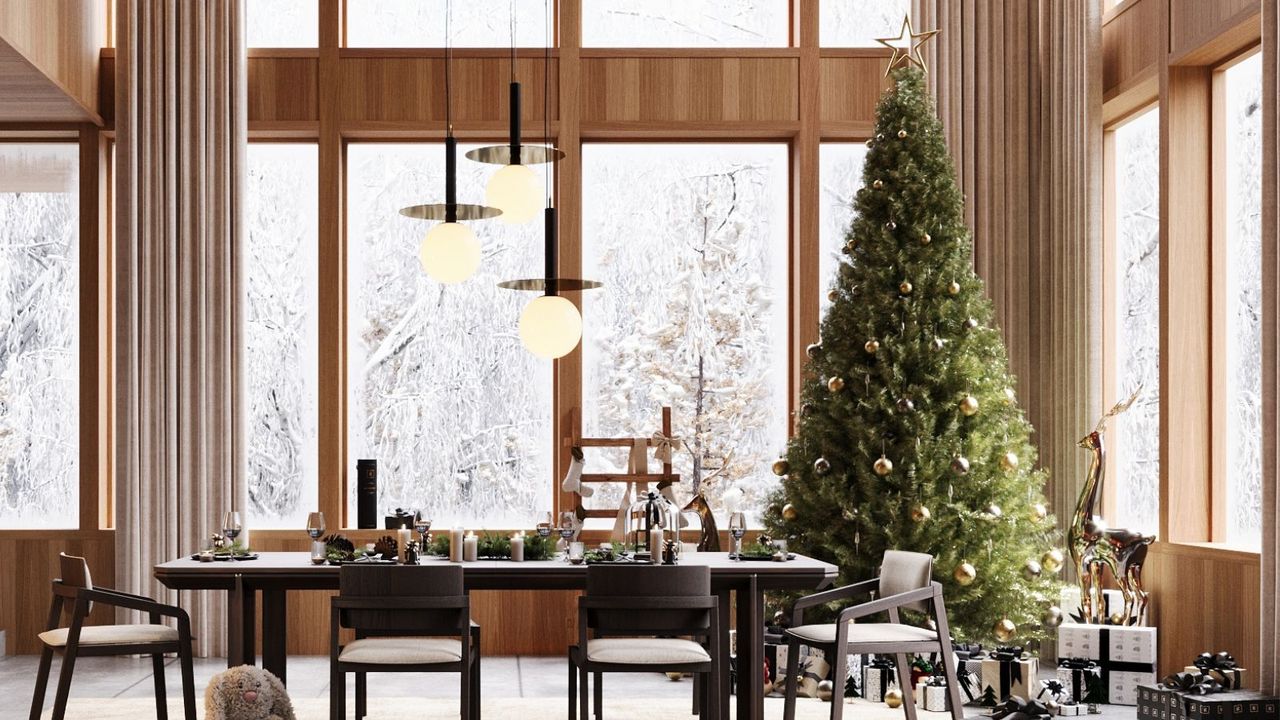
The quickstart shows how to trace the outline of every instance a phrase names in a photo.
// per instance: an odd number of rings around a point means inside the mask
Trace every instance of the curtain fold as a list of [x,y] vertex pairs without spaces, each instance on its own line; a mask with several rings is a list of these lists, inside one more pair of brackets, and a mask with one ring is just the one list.
[[1277,393],[1280,388],[1280,361],[1278,341],[1280,335],[1280,234],[1280,123],[1280,45],[1280,12],[1274,2],[1264,2],[1262,6],[1263,34],[1263,75],[1262,274],[1263,302],[1262,311],[1263,351],[1262,381],[1263,385],[1262,505],[1263,531],[1261,560],[1260,687],[1263,692],[1280,693],[1280,538],[1276,525],[1280,518],[1280,462],[1280,416]]
[[913,0],[917,27],[943,31],[926,47],[930,81],[966,200],[966,220],[974,234],[974,267],[984,281],[1005,339],[1021,405],[1035,428],[1041,466],[1051,471],[1047,494],[1061,523],[1071,516],[1086,470],[1087,456],[1075,446],[1099,415],[1101,374],[1099,314],[1101,265],[1101,8],[1097,0]]
[[[242,0],[206,3],[183,0],[119,0],[117,15],[115,289],[115,378],[116,404],[115,435],[116,579],[120,589],[175,601],[177,596],[153,581],[153,565],[200,549],[208,536],[219,529],[223,512],[245,507],[239,354],[241,345],[239,246],[243,235],[241,195],[247,138],[247,87]],[[213,592],[183,597],[202,656],[225,652],[223,599]]]

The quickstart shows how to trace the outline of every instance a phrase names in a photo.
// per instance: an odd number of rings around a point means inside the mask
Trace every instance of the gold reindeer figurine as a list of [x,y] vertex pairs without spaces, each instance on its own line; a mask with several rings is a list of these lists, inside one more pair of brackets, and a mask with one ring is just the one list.
[[1141,573],[1149,546],[1157,537],[1125,529],[1108,529],[1103,518],[1095,514],[1104,482],[1105,454],[1103,436],[1108,420],[1128,410],[1141,392],[1140,386],[1128,399],[1118,403],[1101,418],[1094,430],[1078,442],[1079,447],[1090,451],[1091,459],[1085,483],[1078,501],[1068,533],[1069,547],[1081,588],[1082,620],[1087,623],[1102,624],[1110,622],[1102,608],[1102,571],[1104,567],[1112,574],[1124,598],[1124,609],[1119,625],[1137,624],[1145,614],[1149,594],[1142,586]]

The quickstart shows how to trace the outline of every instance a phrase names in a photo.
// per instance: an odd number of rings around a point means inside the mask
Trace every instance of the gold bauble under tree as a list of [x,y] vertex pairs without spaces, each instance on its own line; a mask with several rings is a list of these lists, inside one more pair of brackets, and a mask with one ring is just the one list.
[[963,476],[969,472],[970,468],[970,462],[965,456],[957,455],[952,459],[950,467],[955,474]]
[[786,625],[786,612],[782,609],[775,611],[773,618],[773,624],[776,626],[782,626]]
[[910,516],[912,521],[918,524],[925,522],[931,519],[931,512],[928,507],[922,504],[917,504],[910,509]]
[[872,185],[874,189],[881,189],[883,186],[883,180],[878,179],[873,181]]
[[900,283],[899,287],[899,291],[901,295],[910,295],[913,291],[913,284],[905,280]]
[[815,473],[819,475],[824,475],[828,473],[830,469],[830,462],[823,457],[821,457],[815,460],[813,468]]
[[1042,503],[1036,503],[1032,505],[1030,515],[1032,520],[1039,522],[1045,520],[1048,515],[1047,507]]
[[839,393],[845,388],[845,381],[840,376],[834,376],[828,380],[827,384],[828,390],[832,393]]
[[781,514],[785,521],[793,521],[797,518],[798,512],[792,504],[788,503],[782,507]]
[[1045,572],[1052,574],[1057,573],[1062,567],[1065,560],[1064,555],[1060,549],[1052,548],[1044,553],[1041,558],[1041,564]]
[[976,579],[976,569],[970,562],[961,562],[953,571],[953,578],[960,586],[967,586],[973,583]]
[[1016,453],[1010,451],[1002,455],[999,462],[1002,469],[1008,472],[1013,472],[1017,470],[1019,466],[1019,459]]
[[962,414],[968,417],[975,415],[979,409],[979,403],[977,399],[971,395],[967,395],[959,402],[959,408]]
[[683,672],[678,672],[670,671],[665,673],[667,678],[672,681],[680,681],[683,676]]
[[839,293],[837,289],[829,290],[827,296],[829,301],[833,303],[837,301],[839,297]]
[[1029,559],[1024,564],[1022,571],[1023,576],[1027,579],[1030,580],[1040,577],[1042,570],[1041,564],[1037,561],[1033,559]]
[[947,290],[950,295],[954,296],[959,294],[961,287],[958,282],[952,281],[948,286]]
[[1049,605],[1042,614],[1040,619],[1043,626],[1050,628],[1055,628],[1062,624],[1064,617],[1062,610],[1057,605]]
[[864,343],[864,350],[869,354],[875,354],[878,350],[880,346],[879,342],[874,339],[870,339]]
[[992,629],[994,636],[1001,642],[1009,642],[1016,636],[1017,630],[1017,626],[1010,620],[1006,617],[996,622]]
[[816,691],[817,698],[825,702],[831,702],[834,694],[834,686],[832,680],[823,680],[818,683]]
[[928,245],[932,239],[930,234],[926,232],[922,234],[921,239],[920,237],[921,244]]
[[789,463],[785,458],[781,458],[772,463],[772,472],[777,476],[781,477],[787,475],[790,470]]
[[903,139],[907,138],[908,134],[905,129],[900,129],[897,134],[899,139]]
[[873,469],[876,474],[882,477],[889,475],[893,470],[894,465],[886,456],[882,455],[873,463]]
[[885,691],[883,698],[885,703],[889,708],[894,709],[901,707],[903,703],[903,693],[897,688],[890,688]]

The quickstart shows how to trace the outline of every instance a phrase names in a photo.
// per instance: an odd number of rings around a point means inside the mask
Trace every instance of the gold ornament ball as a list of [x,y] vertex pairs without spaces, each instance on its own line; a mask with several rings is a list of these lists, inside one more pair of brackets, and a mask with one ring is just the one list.
[[873,188],[877,189],[881,189],[883,186],[883,181],[878,179],[872,182]]
[[824,475],[828,473],[830,469],[830,463],[825,458],[821,457],[814,461],[814,472],[819,475]]
[[840,377],[836,376],[829,379],[827,385],[829,391],[833,393],[839,393],[845,388],[845,381]]
[[1046,520],[1048,513],[1047,507],[1042,503],[1036,503],[1032,506],[1031,513],[1031,518],[1036,522]]
[[1048,628],[1055,628],[1062,624],[1064,617],[1062,610],[1058,606],[1050,605],[1041,616],[1042,625]]
[[889,708],[894,709],[901,707],[903,703],[903,694],[898,688],[890,688],[885,691],[884,696],[884,702]]
[[807,346],[806,349],[806,354],[808,358],[813,359],[817,357],[821,354],[823,349],[821,343],[815,343]]
[[954,473],[962,476],[967,474],[970,469],[970,464],[967,458],[963,456],[955,456],[951,463],[951,468]]
[[899,139],[905,139],[908,135],[907,131],[904,129],[900,129],[897,134]]
[[1003,618],[995,624],[992,629],[994,636],[1001,642],[1008,642],[1014,638],[1017,632],[1017,627],[1012,621],[1007,618]]
[[1038,561],[1031,559],[1024,564],[1022,571],[1023,576],[1027,579],[1030,580],[1037,578],[1041,575],[1042,569],[1041,565]]
[[683,678],[683,673],[679,672],[665,672],[666,676],[669,680],[674,681],[679,681]]
[[1054,548],[1045,552],[1042,556],[1040,561],[1044,571],[1052,574],[1058,572],[1064,564],[1065,559],[1061,550]]
[[796,510],[792,504],[788,503],[783,506],[781,513],[784,520],[793,521],[797,518],[798,514]]
[[928,521],[931,517],[931,512],[928,507],[921,504],[917,504],[910,509],[910,516],[912,521],[918,524]]
[[819,682],[817,689],[817,697],[824,702],[831,702],[834,694],[834,686],[832,680],[824,680]]
[[869,354],[875,354],[878,350],[880,346],[879,341],[872,339],[867,341],[864,345],[864,350]]
[[889,220],[891,221],[886,222],[885,227],[891,231],[896,229],[897,226],[895,221]]
[[1114,613],[1109,617],[1110,624],[1115,625],[1122,625],[1124,621],[1124,616],[1120,613]]
[[829,301],[833,303],[837,301],[839,297],[839,292],[834,289],[828,291],[827,296]]
[[1001,468],[1008,472],[1012,472],[1017,470],[1019,466],[1019,459],[1016,453],[1010,451],[1001,456],[1000,461]]
[[927,246],[932,240],[930,233],[923,233],[920,239],[922,244]]
[[[854,252],[856,247],[856,243],[851,242],[847,242],[842,248],[842,252],[847,255],[852,255]],[[829,293],[833,291],[828,291]]]
[[948,286],[947,290],[950,295],[954,296],[959,294],[961,287],[958,282],[952,281]]
[[785,459],[780,458],[772,464],[772,472],[777,476],[781,477],[786,475],[790,472],[789,462]]
[[967,586],[973,583],[976,578],[976,569],[971,563],[963,562],[953,570],[953,578],[960,586]]
[[776,626],[782,626],[786,624],[786,614],[784,610],[776,610],[773,616],[773,624]]
[[992,503],[985,508],[984,513],[990,520],[998,520],[1004,515],[999,505]]
[[971,395],[967,395],[960,401],[959,406],[961,413],[967,417],[970,417],[978,413],[979,408],[979,403],[977,399]]
[[913,285],[908,281],[903,280],[900,284],[899,289],[900,294],[905,295],[910,295],[913,290]]
[[874,462],[873,469],[876,475],[883,477],[889,475],[893,470],[893,462],[883,455]]

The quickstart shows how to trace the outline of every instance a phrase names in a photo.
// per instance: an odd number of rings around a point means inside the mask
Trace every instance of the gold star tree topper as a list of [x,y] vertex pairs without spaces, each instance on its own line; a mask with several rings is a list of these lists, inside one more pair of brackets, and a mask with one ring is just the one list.
[[893,50],[885,75],[887,76],[896,67],[913,64],[918,66],[927,73],[928,69],[921,51],[921,46],[928,40],[938,34],[940,30],[930,30],[916,33],[912,24],[910,15],[905,15],[900,33],[897,37],[877,38],[877,42]]

